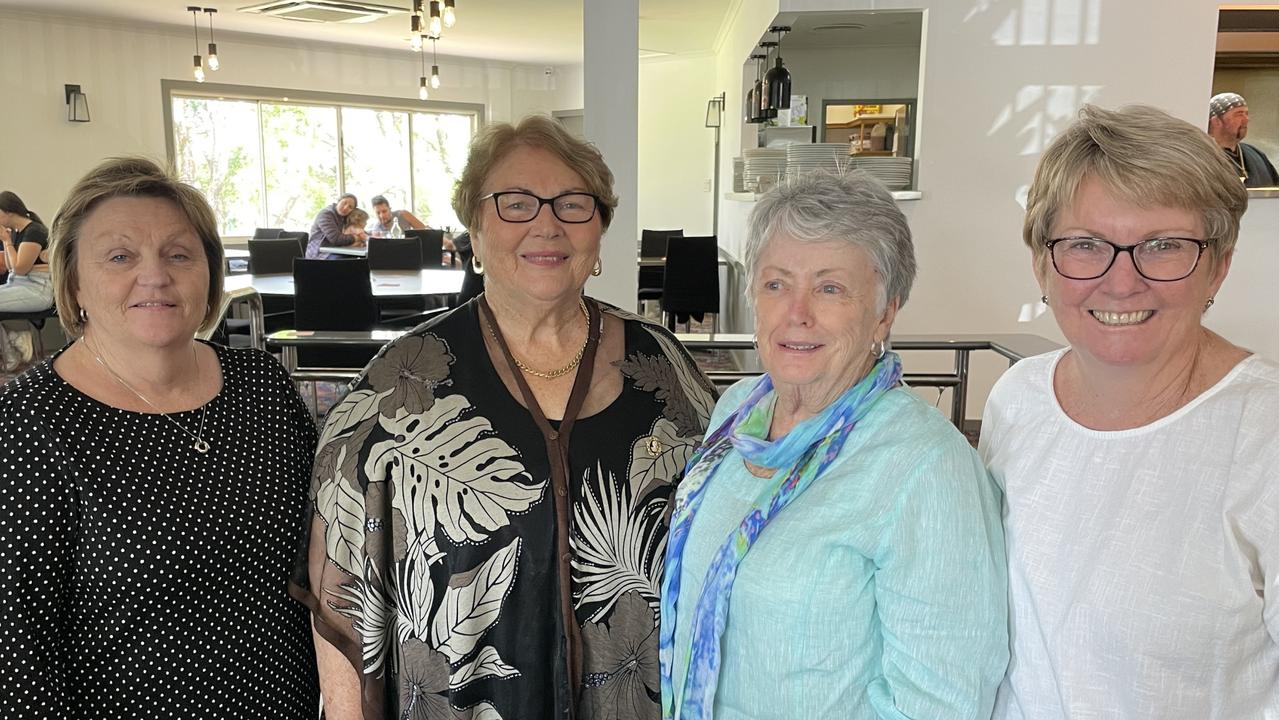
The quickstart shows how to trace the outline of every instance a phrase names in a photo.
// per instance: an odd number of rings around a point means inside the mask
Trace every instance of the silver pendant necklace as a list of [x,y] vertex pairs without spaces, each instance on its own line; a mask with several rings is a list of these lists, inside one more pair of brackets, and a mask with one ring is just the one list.
[[[188,436],[194,440],[193,449],[200,454],[206,454],[211,448],[210,444],[202,438],[207,407],[207,403],[202,407],[199,432],[194,434],[167,414],[162,411],[141,393],[131,386],[119,375],[107,365],[96,350],[88,344],[86,339],[85,344],[99,365],[120,384],[135,395],[151,408]],[[196,356],[196,368],[198,377],[198,352]]]

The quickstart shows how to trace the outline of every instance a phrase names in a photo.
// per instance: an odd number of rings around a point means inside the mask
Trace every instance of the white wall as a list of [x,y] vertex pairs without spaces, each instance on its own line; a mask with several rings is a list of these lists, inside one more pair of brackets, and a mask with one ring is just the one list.
[[[166,154],[160,83],[161,79],[191,80],[192,41],[190,32],[159,25],[149,26],[0,9],[4,40],[0,44],[0,94],[7,108],[0,115],[0,189],[12,189],[40,214],[51,220],[70,185],[104,156],[141,153],[162,160]],[[208,73],[210,82],[282,89],[319,91],[400,98],[417,102],[418,56],[410,52],[308,42],[231,33],[218,33],[221,70]],[[432,93],[433,99],[485,104],[489,120],[503,120],[580,104],[580,69],[559,69],[547,76],[544,67],[440,56],[442,87]],[[92,123],[67,123],[63,89],[65,83],[80,84],[90,100]]]
[[[1137,102],[1153,104],[1200,126],[1212,83],[1218,5],[1210,0],[1016,0],[977,3],[935,0],[745,0],[717,58],[718,77],[730,87],[729,108],[741,107],[741,96],[732,97],[744,57],[778,12],[849,10],[926,10],[917,144],[919,201],[901,203],[914,232],[920,272],[910,301],[898,317],[895,330],[904,333],[979,333],[1028,332],[1062,340],[1049,314],[1027,325],[1016,322],[1019,306],[1040,296],[1030,269],[1029,252],[1019,240],[1023,209],[1020,203],[1042,150],[1087,101],[1112,107]],[[1232,341],[1279,356],[1273,338],[1279,325],[1276,303],[1261,296],[1274,282],[1244,284],[1236,276],[1227,280],[1228,293],[1242,292],[1250,298],[1219,302],[1209,315],[1211,323],[1229,329]],[[970,397],[969,416],[979,416],[989,384],[1005,364],[991,358],[977,364],[978,382]],[[1261,256],[1270,278],[1279,276],[1279,258]]]
[[[661,57],[641,60],[639,95],[639,227],[653,229],[682,228],[686,235],[712,235],[712,196],[709,186],[713,174],[714,130],[705,127],[707,102],[724,90],[715,85],[714,57],[709,55]],[[731,173],[720,178],[721,192],[731,189]],[[735,120],[731,109],[725,113],[725,121]],[[721,147],[721,154],[735,155],[729,148]]]

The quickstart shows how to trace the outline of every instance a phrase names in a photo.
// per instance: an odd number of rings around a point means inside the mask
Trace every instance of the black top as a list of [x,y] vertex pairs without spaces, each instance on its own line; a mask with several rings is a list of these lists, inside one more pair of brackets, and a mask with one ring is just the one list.
[[[365,718],[456,717],[446,708],[469,709],[476,717],[532,720],[558,718],[638,720],[660,717],[656,617],[669,504],[689,454],[701,438],[714,403],[713,390],[677,341],[664,329],[607,306],[603,312],[624,318],[625,348],[622,394],[599,413],[575,420],[568,441],[567,498],[554,491],[547,442],[531,414],[508,391],[489,359],[475,300],[391,343],[329,416],[316,463],[316,513],[326,528],[327,561],[301,570],[296,580],[309,590],[323,620],[320,630],[364,670]],[[579,628],[582,653],[581,676],[569,677],[567,621]],[[562,558],[557,541],[560,512],[567,513],[570,552]],[[564,617],[562,600],[572,607],[573,617]]]
[[225,380],[221,392],[201,409],[168,415],[183,427],[196,433],[205,414],[203,437],[212,447],[206,455],[195,452],[191,438],[162,416],[114,409],[82,394],[54,373],[52,357],[0,389],[0,415],[6,432],[0,438],[0,711],[0,718],[316,718],[318,691],[306,607],[287,596],[286,581],[292,563],[316,438],[314,423],[279,363],[263,352],[215,347]]
[[47,227],[40,223],[32,220],[24,229],[13,231],[12,238],[15,248],[24,242],[37,244],[43,249],[47,249],[49,244]]

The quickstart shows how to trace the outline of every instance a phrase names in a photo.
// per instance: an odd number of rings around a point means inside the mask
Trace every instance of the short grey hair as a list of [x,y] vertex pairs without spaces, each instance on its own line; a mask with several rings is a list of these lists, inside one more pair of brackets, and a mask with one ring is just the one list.
[[827,171],[814,171],[777,185],[760,198],[750,215],[745,256],[746,269],[753,289],[759,260],[769,242],[780,234],[805,242],[844,241],[860,247],[869,255],[880,280],[878,312],[882,312],[893,299],[901,306],[906,303],[916,274],[916,262],[911,234],[907,221],[890,193],[878,180],[860,170],[838,175]]

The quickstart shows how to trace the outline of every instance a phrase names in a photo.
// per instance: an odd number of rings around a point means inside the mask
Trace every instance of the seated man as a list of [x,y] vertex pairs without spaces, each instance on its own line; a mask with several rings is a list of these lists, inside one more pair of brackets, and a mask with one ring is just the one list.
[[377,195],[372,200],[375,219],[371,221],[367,228],[369,237],[388,237],[394,224],[394,219],[398,218],[401,230],[418,229],[423,229],[427,226],[407,210],[391,210],[388,200],[383,195]]
[[1242,142],[1247,133],[1249,116],[1246,100],[1236,93],[1221,93],[1211,98],[1208,132],[1223,150],[1234,166],[1246,187],[1269,187],[1279,185],[1279,174],[1267,156],[1255,146]]

